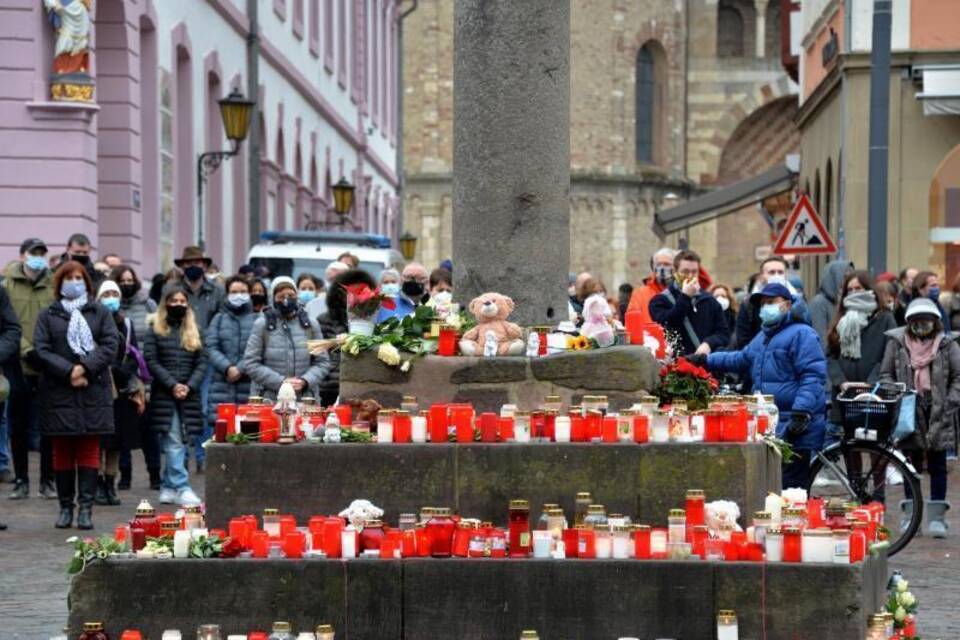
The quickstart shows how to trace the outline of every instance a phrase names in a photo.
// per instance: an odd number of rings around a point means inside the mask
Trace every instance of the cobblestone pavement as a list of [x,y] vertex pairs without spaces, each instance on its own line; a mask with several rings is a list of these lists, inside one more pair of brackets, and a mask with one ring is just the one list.
[[[5,499],[11,485],[0,485],[0,521],[7,523],[10,529],[0,533],[0,640],[46,640],[64,625],[66,618],[69,580],[65,570],[72,548],[63,542],[77,529],[62,531],[53,528],[57,507],[56,500],[45,500],[35,496],[36,486],[32,487],[34,494],[27,502],[15,502]],[[891,561],[892,568],[901,570],[920,602],[920,633],[925,640],[960,640],[960,580],[960,466],[953,464],[951,468],[951,499],[956,506],[950,514],[951,536],[945,540],[936,541],[923,537],[916,538],[909,547]],[[136,454],[133,490],[119,493],[124,505],[116,507],[94,507],[94,519],[97,535],[109,533],[116,522],[129,518],[140,498],[148,498],[156,505],[157,493],[149,490],[140,455]],[[198,478],[192,485],[202,497],[203,481]],[[35,468],[31,477],[37,479],[40,473]]]

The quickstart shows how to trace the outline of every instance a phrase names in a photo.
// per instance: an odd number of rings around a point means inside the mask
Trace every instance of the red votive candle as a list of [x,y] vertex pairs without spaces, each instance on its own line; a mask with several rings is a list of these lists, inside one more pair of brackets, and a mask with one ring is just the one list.
[[650,559],[651,555],[651,529],[649,525],[637,525],[634,531],[635,559]]
[[530,431],[531,439],[535,440],[544,437],[545,427],[545,415],[543,411],[535,411],[531,413],[530,420]]
[[456,438],[456,443],[472,443],[474,439],[473,421],[470,415],[459,413],[454,416],[454,422]]
[[503,442],[514,439],[514,417],[500,417],[498,420],[498,427],[500,439]]
[[425,526],[418,525],[415,530],[416,546],[416,555],[419,557],[430,557],[431,553],[431,540],[430,535]]
[[332,517],[325,520],[323,531],[323,550],[328,558],[339,558],[341,555],[341,533],[344,528],[344,521],[340,518],[336,517]]
[[416,542],[416,531],[413,529],[409,529],[401,531],[401,557],[413,557],[417,555]]
[[408,412],[402,411],[398,411],[393,418],[393,439],[395,443],[410,443],[412,439],[412,419]]
[[633,421],[633,429],[634,443],[643,444],[649,442],[649,416],[645,414],[634,416]]
[[802,556],[802,537],[801,530],[796,527],[787,527],[783,529],[783,562],[797,563],[801,562]]
[[497,433],[499,424],[499,418],[496,413],[486,412],[480,415],[479,419],[480,425],[481,441],[487,443],[493,443],[497,442]]
[[457,351],[457,331],[454,327],[447,325],[442,325],[439,330],[438,347],[438,355],[446,357],[455,356]]
[[574,442],[585,442],[589,440],[586,422],[582,416],[577,415],[573,415],[570,417],[571,423],[571,440]]
[[601,430],[602,440],[605,443],[614,443],[618,442],[617,423],[617,417],[603,417]]
[[557,415],[557,411],[549,411],[544,413],[544,422],[543,437],[549,441],[555,441],[555,426]]
[[342,428],[349,427],[352,423],[352,409],[351,405],[341,404],[333,407]]
[[305,538],[303,533],[299,531],[291,531],[286,534],[284,538],[283,551],[285,556],[292,559],[301,558],[303,554],[305,545]]
[[691,530],[691,535],[692,553],[704,559],[706,556],[706,541],[709,537],[709,528],[705,525],[694,525]]
[[130,532],[131,538],[131,542],[130,546],[132,551],[136,552],[144,548],[146,544],[146,535],[144,530],[140,528],[131,528]]
[[578,557],[579,545],[578,529],[572,528],[574,529],[564,529],[562,533],[562,539],[564,543],[566,558],[574,558]]
[[217,419],[215,423],[214,437],[215,443],[225,443],[226,441],[228,430],[228,422],[224,419]]
[[269,535],[264,531],[257,530],[252,534],[251,545],[252,556],[255,558],[267,558],[269,554],[269,545],[270,547]]
[[284,538],[287,533],[295,530],[297,526],[295,517],[291,515],[280,515],[280,537]]
[[822,498],[809,498],[807,501],[807,527],[811,529],[826,528],[827,524],[824,518],[824,502]]
[[448,430],[448,407],[444,404],[433,404],[429,410],[429,420],[430,440],[434,443],[446,443]]
[[707,410],[704,415],[704,442],[720,442],[722,439],[723,411],[715,410]]
[[587,437],[588,440],[596,439],[600,439],[602,434],[602,414],[598,411],[588,411],[585,417]]

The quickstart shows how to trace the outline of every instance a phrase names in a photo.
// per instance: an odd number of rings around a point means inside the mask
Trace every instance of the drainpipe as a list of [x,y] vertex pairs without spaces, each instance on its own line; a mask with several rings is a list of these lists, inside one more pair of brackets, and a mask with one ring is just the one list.
[[871,59],[869,145],[868,208],[868,267],[874,275],[885,271],[887,260],[888,206],[888,177],[891,43],[891,0],[874,0],[873,28]]
[[397,180],[398,214],[397,229],[398,237],[403,233],[404,221],[404,194],[405,180],[404,157],[404,111],[403,107],[404,95],[404,61],[403,48],[404,38],[403,21],[418,8],[418,0],[413,0],[412,7],[400,14],[398,22],[397,49],[397,93],[396,98],[397,102],[395,106],[397,114]]
[[261,146],[259,90],[259,63],[260,49],[258,19],[258,0],[246,0],[249,29],[246,46],[247,86],[247,95],[254,104],[251,116],[251,123],[248,135],[248,208],[249,246],[252,246],[258,242],[260,233],[260,202],[261,198],[260,181],[261,168],[260,164]]

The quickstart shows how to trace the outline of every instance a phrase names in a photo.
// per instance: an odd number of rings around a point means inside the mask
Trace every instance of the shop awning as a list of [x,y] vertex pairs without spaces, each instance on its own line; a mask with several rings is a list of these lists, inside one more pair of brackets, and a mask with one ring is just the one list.
[[737,211],[770,197],[792,190],[795,184],[797,173],[785,164],[773,168],[761,174],[715,190],[697,198],[666,210],[658,212],[655,217],[655,222],[660,231],[665,234],[672,233]]
[[924,116],[960,115],[960,65],[952,64],[942,65],[919,65],[913,69],[914,78],[922,83],[922,91],[916,94],[916,98],[922,101]]

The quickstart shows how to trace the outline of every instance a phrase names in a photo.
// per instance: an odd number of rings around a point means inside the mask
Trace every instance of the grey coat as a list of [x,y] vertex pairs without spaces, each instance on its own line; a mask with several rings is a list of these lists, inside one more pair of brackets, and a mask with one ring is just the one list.
[[136,295],[129,299],[125,299],[121,298],[121,311],[124,317],[128,319],[132,322],[135,334],[142,339],[147,335],[149,328],[147,320],[148,315],[157,311],[157,304],[149,297],[145,291],[140,291]]
[[808,306],[811,324],[820,337],[822,346],[827,349],[827,337],[833,316],[836,312],[838,295],[844,276],[853,269],[853,263],[846,260],[836,260],[825,265],[822,270],[819,291]]
[[225,299],[225,293],[222,287],[211,282],[204,278],[201,287],[195,291],[186,282],[182,282],[182,289],[186,294],[188,302],[194,313],[197,325],[202,334],[206,329],[215,315],[220,309]]
[[246,403],[250,390],[250,377],[245,374],[235,383],[227,382],[226,372],[229,367],[236,366],[243,372],[242,359],[255,321],[259,314],[254,313],[248,303],[240,313],[226,306],[214,317],[205,334],[203,342],[208,359],[213,368],[213,376],[208,398],[207,417],[209,422],[215,422],[217,405],[223,403]]
[[[846,382],[861,382],[874,383],[879,379],[882,362],[888,340],[886,333],[896,328],[896,322],[892,313],[886,310],[881,310],[873,315],[861,333],[861,359],[854,359],[840,356],[840,354],[828,352],[827,365],[828,391],[832,400],[839,392],[839,386]],[[839,425],[841,415],[839,403],[833,402],[831,406],[830,420]]]
[[331,367],[327,354],[311,356],[307,348],[307,340],[322,338],[320,326],[302,310],[291,320],[284,319],[273,309],[266,309],[255,321],[246,348],[241,367],[252,379],[250,394],[264,397],[270,400],[275,399],[280,386],[285,378],[297,377],[306,381],[307,387],[302,394],[318,397],[320,383],[327,375]]
[[[931,381],[932,387],[929,420],[924,420],[924,413],[918,410],[915,435],[903,444],[903,448],[940,451],[944,450],[952,444],[957,410],[960,405],[960,347],[952,336],[944,336],[937,355],[932,362]],[[910,360],[905,341],[905,328],[901,327],[887,332],[888,340],[881,367],[880,380],[887,382],[901,382],[906,384],[908,389],[914,389],[914,372],[910,365]]]

